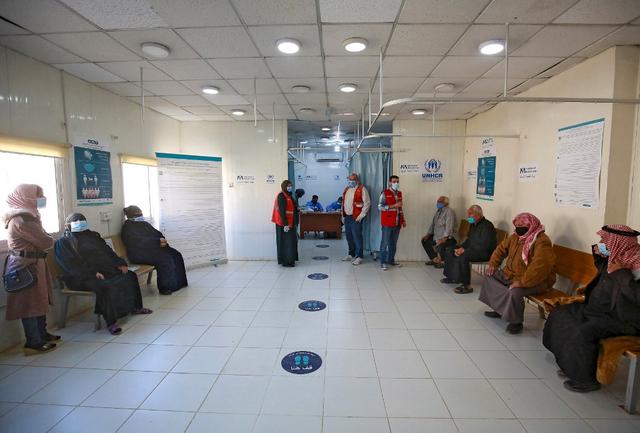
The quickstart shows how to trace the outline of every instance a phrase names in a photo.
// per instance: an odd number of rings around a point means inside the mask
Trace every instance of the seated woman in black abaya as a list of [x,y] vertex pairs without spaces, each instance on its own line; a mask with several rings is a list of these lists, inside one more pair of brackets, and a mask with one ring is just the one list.
[[600,340],[611,337],[640,335],[640,245],[637,240],[639,233],[624,225],[609,225],[602,228],[597,234],[601,236],[601,241],[593,247],[594,260],[599,274],[585,287],[585,302],[558,306],[550,314],[545,324],[543,338],[543,343],[554,355],[560,369],[559,374],[569,378],[563,383],[567,389],[577,392],[588,392],[596,390],[601,387],[596,378],[596,374]]
[[184,262],[180,252],[169,246],[163,234],[146,221],[140,208],[136,206],[129,206],[123,210],[127,219],[123,225],[121,235],[123,241],[126,247],[129,260],[133,263],[153,265],[157,271],[157,283],[160,294],[168,295],[188,285]]
[[70,289],[80,291],[93,291],[96,295],[95,313],[103,316],[111,334],[116,335],[122,332],[117,320],[130,314],[151,314],[151,310],[143,307],[139,283],[136,274],[128,270],[127,262],[116,255],[112,249],[97,232],[89,230],[85,215],[75,213],[66,218],[64,237],[56,241],[54,248],[56,261],[63,270],[63,280]]

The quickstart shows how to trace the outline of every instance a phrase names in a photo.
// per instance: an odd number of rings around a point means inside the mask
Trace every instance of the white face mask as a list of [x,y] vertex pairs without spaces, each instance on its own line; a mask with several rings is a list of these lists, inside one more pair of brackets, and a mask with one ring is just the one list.
[[46,207],[47,201],[46,197],[40,197],[36,199],[36,204],[37,208],[41,209]]
[[391,188],[395,191],[397,191],[399,187],[399,183],[391,183]]
[[86,220],[77,220],[79,221],[74,221],[70,223],[70,228],[71,232],[81,232],[87,230],[88,230],[88,224]]
[[143,216],[138,216],[132,219],[135,221],[140,222],[145,222],[146,220],[147,219]]

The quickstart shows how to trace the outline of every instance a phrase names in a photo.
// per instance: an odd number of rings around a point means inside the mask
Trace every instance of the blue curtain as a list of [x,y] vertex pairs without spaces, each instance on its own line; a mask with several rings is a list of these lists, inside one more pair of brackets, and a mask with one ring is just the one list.
[[371,209],[368,216],[364,221],[364,250],[371,253],[379,251],[381,240],[381,234],[380,213],[377,206],[379,197],[382,191],[386,188],[388,178],[391,174],[392,166],[392,156],[390,152],[376,153],[361,152],[356,154],[352,159],[349,165],[349,172],[359,174],[361,181],[368,191],[371,199]]
[[289,179],[292,183],[294,191],[296,187],[295,170],[295,163],[293,160],[289,160],[288,163],[288,181]]

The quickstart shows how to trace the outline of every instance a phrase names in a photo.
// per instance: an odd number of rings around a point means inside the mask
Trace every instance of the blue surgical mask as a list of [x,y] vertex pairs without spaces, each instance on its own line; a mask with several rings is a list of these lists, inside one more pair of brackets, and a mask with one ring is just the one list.
[[287,186],[287,192],[291,193],[293,189],[292,186]]
[[399,183],[393,183],[392,182],[391,187],[394,191],[397,191],[399,187]]
[[356,181],[352,180],[349,180],[348,183],[348,187],[351,188],[355,188],[357,184]]
[[80,232],[88,230],[88,224],[86,220],[80,220],[78,221],[74,221],[70,223],[70,228],[71,232]]
[[445,204],[440,202],[437,202],[436,206],[438,210],[444,208],[445,206]]
[[133,217],[134,221],[141,222],[145,222],[146,220],[147,219],[143,216],[138,216],[134,218]]
[[36,204],[37,208],[41,209],[46,207],[47,200],[46,197],[40,197],[36,199]]
[[470,215],[467,219],[467,221],[471,224],[475,224],[476,220],[475,221],[475,217],[471,216]]
[[610,251],[609,251],[604,243],[598,243],[597,246],[600,253],[602,255],[605,257],[609,257],[610,255]]

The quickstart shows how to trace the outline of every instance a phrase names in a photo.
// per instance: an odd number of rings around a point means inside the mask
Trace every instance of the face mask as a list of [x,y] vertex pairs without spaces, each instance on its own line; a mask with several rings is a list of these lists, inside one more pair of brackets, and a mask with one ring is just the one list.
[[526,234],[528,232],[529,228],[527,227],[515,227],[515,232],[518,236],[522,236]]
[[88,230],[88,224],[86,220],[81,220],[77,221],[70,222],[70,226],[71,232],[81,232],[87,230]]
[[146,220],[146,218],[145,217],[141,215],[142,216],[138,216],[132,219],[135,221],[140,222],[145,222]]
[[602,256],[609,257],[610,255],[610,251],[609,251],[604,243],[598,243],[597,246],[599,251]]
[[286,190],[290,193],[291,191],[292,193],[292,186],[287,186]]
[[349,180],[348,183],[348,187],[351,188],[355,188],[356,186],[356,181],[352,180]]
[[392,182],[391,187],[394,191],[397,191],[399,187],[399,183],[393,183]]
[[444,203],[438,202],[437,202],[436,206],[438,210],[443,208],[445,207]]
[[471,224],[475,224],[476,220],[475,217],[471,216],[470,215],[467,219],[467,221]]
[[36,204],[37,208],[45,208],[46,206],[47,201],[46,197],[40,197],[36,199]]

